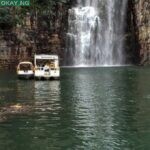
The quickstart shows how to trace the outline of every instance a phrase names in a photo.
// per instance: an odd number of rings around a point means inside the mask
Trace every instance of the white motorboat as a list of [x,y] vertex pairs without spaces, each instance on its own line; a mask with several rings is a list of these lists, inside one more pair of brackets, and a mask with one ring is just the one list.
[[34,77],[34,67],[32,63],[27,61],[23,61],[25,62],[20,62],[17,67],[17,74],[18,78],[23,79],[30,79]]
[[59,57],[56,55],[48,55],[42,54],[40,55],[35,55],[34,58],[34,62],[35,68],[34,77],[37,79],[58,79],[60,76],[59,60]]

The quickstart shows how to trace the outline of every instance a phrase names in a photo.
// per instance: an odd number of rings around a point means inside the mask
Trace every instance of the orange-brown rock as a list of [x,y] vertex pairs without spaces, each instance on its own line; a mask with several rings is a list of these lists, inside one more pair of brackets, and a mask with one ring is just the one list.
[[142,65],[149,64],[150,64],[150,1],[148,0],[139,0],[135,2],[134,3],[134,8],[133,10],[135,11],[134,14],[136,25],[136,34],[138,38],[138,42],[140,47],[139,47],[141,63]]

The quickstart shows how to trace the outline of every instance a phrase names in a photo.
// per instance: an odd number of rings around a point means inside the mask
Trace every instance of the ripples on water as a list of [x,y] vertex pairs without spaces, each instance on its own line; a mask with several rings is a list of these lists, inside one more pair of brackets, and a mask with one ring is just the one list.
[[78,68],[74,69],[68,68],[61,70],[61,81],[23,81],[17,80],[15,74],[9,75],[6,73],[1,73],[0,78],[0,104],[1,108],[15,104],[19,104],[26,108],[26,106],[31,106],[32,110],[30,112],[18,113],[13,114],[0,111],[0,117],[5,119],[0,119],[0,148],[3,150],[11,149],[12,150],[24,150],[28,149],[35,150],[53,150],[62,149],[66,150],[89,149],[115,150],[120,149],[148,149],[150,146],[149,142],[150,136],[150,108],[149,110],[150,102],[150,68],[142,68],[126,67],[122,68],[119,67],[115,68]]

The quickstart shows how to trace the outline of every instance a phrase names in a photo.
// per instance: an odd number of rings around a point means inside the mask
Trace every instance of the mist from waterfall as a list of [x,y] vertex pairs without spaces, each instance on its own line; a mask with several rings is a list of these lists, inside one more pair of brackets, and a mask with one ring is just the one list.
[[120,65],[124,64],[124,28],[126,12],[126,8],[127,0],[77,0],[77,5],[69,10],[68,27],[67,39],[66,58],[66,65],[77,66],[99,66]]

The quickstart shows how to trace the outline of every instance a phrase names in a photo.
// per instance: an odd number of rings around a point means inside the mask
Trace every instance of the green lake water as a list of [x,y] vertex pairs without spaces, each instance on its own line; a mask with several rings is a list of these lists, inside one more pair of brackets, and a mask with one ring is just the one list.
[[[0,72],[0,150],[149,150],[150,148],[150,68],[132,67],[113,67],[111,68],[65,68],[61,69],[61,79],[58,81],[25,81],[17,79],[15,73],[7,72]],[[20,112],[13,110],[9,110],[11,106],[17,104],[21,105],[24,110]]]

